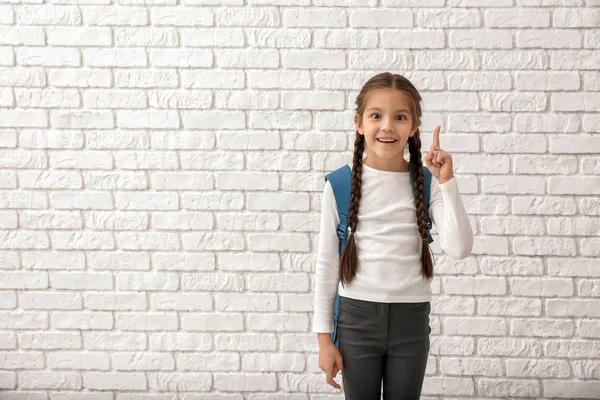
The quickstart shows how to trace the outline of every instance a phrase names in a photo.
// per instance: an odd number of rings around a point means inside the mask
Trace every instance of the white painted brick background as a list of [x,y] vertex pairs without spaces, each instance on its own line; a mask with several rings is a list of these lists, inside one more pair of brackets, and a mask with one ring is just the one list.
[[442,124],[442,146],[453,154],[461,191],[476,235],[472,257],[457,262],[438,252],[431,323],[431,348],[423,399],[600,398],[600,0],[151,0],[0,0],[0,399],[5,400],[313,400],[340,399],[319,372],[316,336],[310,332],[318,222],[324,174],[351,160],[354,100],[363,82],[381,70],[407,75],[424,96],[424,148],[428,148],[435,125]]

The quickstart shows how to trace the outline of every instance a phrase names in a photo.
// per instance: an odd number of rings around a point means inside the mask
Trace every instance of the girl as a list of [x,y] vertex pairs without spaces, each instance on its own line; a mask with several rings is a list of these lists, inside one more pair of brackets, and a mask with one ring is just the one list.
[[[330,183],[326,182],[323,195],[316,274],[313,331],[319,334],[319,367],[325,372],[328,383],[337,389],[341,388],[333,379],[341,369],[346,400],[379,400],[383,389],[383,399],[419,399],[423,382],[429,349],[430,281],[433,275],[433,264],[428,243],[429,227],[426,218],[430,216],[439,233],[440,247],[453,258],[462,259],[470,254],[473,244],[473,233],[454,178],[451,155],[440,148],[439,125],[435,130],[432,144],[425,158],[427,166],[435,178],[431,180],[430,205],[426,207],[420,133],[421,115],[421,96],[409,80],[398,74],[382,73],[368,80],[357,97],[355,121],[356,133],[352,171],[351,198],[348,220],[349,236],[340,258],[336,230],[339,220],[335,199]],[[339,352],[330,337],[333,327],[333,306],[337,290],[340,296],[339,324],[338,328]],[[406,145],[410,154],[410,162],[404,159]]]

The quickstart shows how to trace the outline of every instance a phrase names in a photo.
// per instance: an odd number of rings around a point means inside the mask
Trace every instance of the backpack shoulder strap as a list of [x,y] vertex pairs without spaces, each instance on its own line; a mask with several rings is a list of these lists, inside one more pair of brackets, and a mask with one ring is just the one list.
[[[429,215],[429,210],[431,190],[432,173],[430,171],[427,167],[423,166],[425,186],[426,208],[426,214],[427,212],[426,220],[428,224],[430,229],[432,228],[432,221]],[[410,176],[411,187],[414,197],[414,189],[412,189],[412,184],[413,180],[412,173],[411,171]],[[433,242],[433,239],[430,233],[427,239],[429,244]]]
[[351,184],[352,176],[350,167],[345,165],[326,175],[324,179],[331,184],[335,198],[340,222],[337,228],[337,234],[340,242],[339,251],[340,255],[344,247],[347,236],[347,226],[351,193]]
[[429,209],[430,199],[431,186],[432,174],[428,168],[427,167],[423,167],[424,171],[425,189],[426,201],[427,209]]

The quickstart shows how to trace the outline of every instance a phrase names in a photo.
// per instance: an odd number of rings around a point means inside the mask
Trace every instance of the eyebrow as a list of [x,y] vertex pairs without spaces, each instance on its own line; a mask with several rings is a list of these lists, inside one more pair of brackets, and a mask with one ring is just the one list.
[[[376,107],[372,107],[367,110],[368,111],[372,110],[377,111],[384,111],[381,109]],[[409,110],[404,109],[400,109],[395,111],[396,113],[401,112],[407,112],[408,114]]]

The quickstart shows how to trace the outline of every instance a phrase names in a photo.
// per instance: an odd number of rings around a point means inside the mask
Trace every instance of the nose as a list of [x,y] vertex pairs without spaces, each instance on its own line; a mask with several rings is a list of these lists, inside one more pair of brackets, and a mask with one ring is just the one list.
[[392,125],[392,121],[388,118],[383,118],[381,124],[381,128],[383,131],[387,131],[391,130]]

